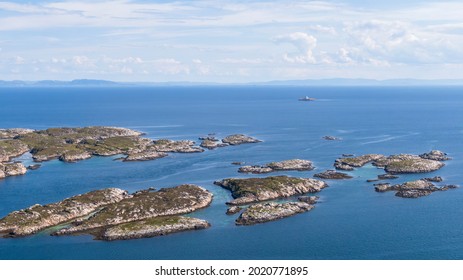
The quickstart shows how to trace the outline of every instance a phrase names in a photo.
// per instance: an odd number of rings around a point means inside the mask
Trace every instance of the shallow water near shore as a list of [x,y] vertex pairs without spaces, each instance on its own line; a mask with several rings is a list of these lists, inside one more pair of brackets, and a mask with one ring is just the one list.
[[[237,173],[238,166],[230,164],[236,161],[258,164],[294,158],[308,159],[314,162],[316,170],[301,172],[277,172],[271,174],[308,177],[332,167],[333,161],[344,153],[359,155],[367,153],[395,154],[400,153],[417,154],[437,149],[447,152],[452,159],[441,170],[425,174],[403,175],[389,182],[399,183],[424,177],[442,176],[445,184],[463,184],[463,109],[463,87],[324,87],[224,87],[39,88],[0,88],[0,128],[19,127],[41,129],[50,127],[103,125],[132,128],[146,133],[146,137],[196,140],[200,136],[215,132],[218,138],[235,133],[243,133],[261,139],[262,143],[221,148],[198,154],[172,154],[168,157],[148,162],[122,162],[113,157],[96,157],[76,163],[64,163],[56,160],[42,163],[42,167],[24,175],[0,180],[0,216],[37,203],[46,204],[95,189],[118,186],[131,192],[148,187],[170,187],[186,183],[199,184],[214,193],[212,206],[189,215],[208,220],[213,225],[209,229],[138,240],[106,242],[92,240],[91,236],[52,236],[46,231],[30,237],[0,239],[0,259],[463,259],[463,207],[463,188],[436,193],[417,199],[396,198],[392,192],[377,193],[367,181],[384,172],[370,165],[352,172],[353,179],[340,181],[326,180],[330,187],[317,194],[321,200],[312,211],[277,221],[253,226],[234,226],[237,215],[227,216],[225,202],[231,199],[230,192],[212,184],[215,180],[232,177],[250,177],[263,176]],[[313,102],[299,102],[298,98],[307,96],[318,98]],[[321,138],[326,135],[340,137],[341,141],[328,141]],[[26,155],[23,160],[30,162]]]

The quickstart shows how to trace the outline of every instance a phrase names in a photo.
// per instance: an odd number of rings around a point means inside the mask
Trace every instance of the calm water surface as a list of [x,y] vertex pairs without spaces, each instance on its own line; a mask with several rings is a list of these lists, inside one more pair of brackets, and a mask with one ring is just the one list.
[[[319,193],[321,200],[313,211],[274,222],[247,227],[234,226],[235,216],[225,216],[226,203],[231,197],[229,192],[213,185],[214,180],[231,177],[249,177],[258,176],[239,174],[232,161],[244,161],[252,165],[294,158],[312,159],[317,169],[309,172],[281,172],[277,174],[311,177],[315,173],[331,168],[335,159],[344,153],[362,154],[367,153],[420,153],[435,149],[443,150],[453,157],[444,168],[425,176],[443,176],[446,184],[462,184],[463,154],[463,87],[406,88],[342,87],[323,88],[287,87],[165,87],[135,88],[0,88],[0,128],[21,127],[40,129],[51,127],[102,125],[128,127],[145,132],[149,138],[192,139],[212,132],[221,137],[234,133],[244,133],[263,139],[263,143],[224,148],[197,154],[174,154],[160,160],[128,163],[113,161],[114,157],[98,157],[72,164],[55,161],[45,162],[41,168],[26,175],[0,180],[0,215],[38,203],[49,203],[92,190],[109,187],[118,187],[133,191],[149,187],[170,187],[185,183],[199,184],[215,194],[212,206],[191,215],[206,219],[213,225],[210,229],[139,240],[106,242],[92,240],[91,235],[52,237],[46,231],[31,237],[14,239],[0,239],[0,259],[463,259],[463,189],[440,192],[418,199],[401,199],[390,193],[375,193],[372,183],[365,182],[382,172],[370,165],[350,173],[356,178],[346,181],[327,181],[330,187]],[[424,175],[404,175],[394,183],[420,178]],[[297,102],[298,98],[306,95],[317,98],[317,102]],[[325,134],[340,137],[343,141],[328,141],[321,139]],[[25,156],[21,159],[28,163],[30,158]]]

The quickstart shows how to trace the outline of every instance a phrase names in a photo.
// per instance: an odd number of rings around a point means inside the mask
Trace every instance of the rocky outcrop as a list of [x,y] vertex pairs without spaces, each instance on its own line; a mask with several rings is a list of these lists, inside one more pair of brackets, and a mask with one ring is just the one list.
[[373,162],[384,157],[383,155],[377,154],[368,154],[364,155],[355,157],[345,157],[336,159],[335,162],[334,167],[337,169],[343,170],[347,170],[349,171],[354,170],[355,167],[361,167],[368,163]]
[[238,172],[245,173],[252,173],[257,174],[268,173],[276,171],[308,171],[314,169],[312,162],[308,160],[294,159],[290,159],[292,160],[287,160],[278,162],[274,162],[261,166],[257,165],[251,166],[243,166],[239,168]]
[[66,162],[75,162],[86,159],[91,158],[92,155],[89,153],[85,151],[69,151],[67,152],[66,152],[59,157],[59,160]]
[[262,141],[252,137],[241,134],[233,134],[235,135],[230,135],[221,140],[223,141],[221,142],[231,145],[238,145],[248,143],[255,143],[262,142]]
[[319,199],[319,197],[317,196],[299,196],[298,199],[298,201],[303,202],[310,204],[316,204]]
[[252,166],[243,166],[238,169],[238,172],[243,173],[244,173],[263,174],[273,172],[275,171],[271,168],[267,166],[264,166],[254,165]]
[[183,231],[205,229],[211,226],[207,221],[195,218],[178,216],[168,216],[166,217],[157,217],[120,224],[106,228],[100,233],[96,235],[96,238],[109,241],[116,240],[122,240],[144,238],[170,234]]
[[254,178],[238,179],[232,178],[214,182],[213,183],[231,191],[234,200],[226,203],[230,205],[240,205],[249,203],[269,200],[303,194],[319,192],[319,191],[328,185],[324,182],[319,180],[307,178],[302,178],[283,176],[271,176],[273,177],[259,178]]
[[392,174],[411,173],[424,173],[434,171],[440,169],[445,165],[442,162],[433,160],[426,159],[413,155],[405,154],[401,154],[397,155],[390,156],[380,161],[375,162],[375,165],[379,167],[384,167],[385,171]]
[[387,180],[400,178],[398,176],[391,174],[381,174],[377,176],[378,180]]
[[263,223],[291,216],[297,214],[309,211],[315,207],[309,203],[301,202],[291,202],[282,204],[274,203],[261,203],[252,205],[247,208],[239,217],[236,221],[235,220],[236,225],[251,225],[259,223]]
[[61,224],[82,216],[88,215],[106,205],[121,201],[129,196],[125,190],[113,188],[95,191],[69,198],[57,203],[49,204],[43,206],[38,204],[22,210],[12,212],[0,220],[0,233],[3,233],[10,237],[30,235],[43,229]]
[[160,152],[150,150],[146,151],[129,154],[127,157],[123,158],[123,161],[145,161],[152,160],[160,158],[166,157],[168,154],[164,152]]
[[185,153],[193,153],[204,152],[204,150],[199,147],[195,146],[195,142],[189,140],[185,140],[175,141],[167,139],[159,139],[161,140],[157,140],[153,141],[152,145],[149,146],[149,148],[158,152],[162,152]]
[[421,158],[440,161],[445,161],[450,159],[451,158],[447,157],[447,154],[441,151],[437,150],[433,150],[428,153],[424,153],[419,155]]
[[95,229],[141,220],[164,216],[169,216],[189,213],[208,206],[212,200],[212,193],[196,185],[182,185],[171,188],[165,188],[155,192],[139,192],[131,197],[112,204],[108,205],[87,219],[82,220],[70,227],[54,233],[58,235],[86,232]]
[[353,178],[353,177],[345,173],[334,171],[336,170],[327,170],[325,171],[320,173],[314,174],[314,177],[324,179],[348,179]]
[[379,154],[369,154],[356,157],[345,157],[336,159],[334,165],[336,169],[347,170],[352,170],[356,167],[361,167],[370,162],[374,165],[380,168],[384,168],[389,174],[414,173],[421,173],[434,171],[443,167],[445,164],[439,161],[449,159],[445,157],[445,153],[438,151],[432,151],[429,153],[423,154],[419,156],[415,155],[407,154],[392,155],[387,157]]
[[227,215],[233,215],[240,212],[243,209],[240,207],[236,206],[232,206],[228,208],[226,212]]
[[9,129],[0,129],[0,139],[13,139],[21,135],[27,134],[32,132],[35,131],[31,129],[19,128],[13,128]]
[[21,163],[0,163],[0,179],[2,179],[6,177],[13,176],[23,175],[26,174],[27,170],[27,168]]
[[0,163],[9,161],[16,157],[20,156],[29,151],[29,149],[27,145],[23,143],[16,140],[0,140]]
[[447,187],[438,187],[429,181],[423,179],[419,179],[421,180],[412,181],[401,184],[392,185],[388,184],[377,184],[375,188],[376,192],[396,191],[396,196],[406,198],[416,198],[428,195],[436,191],[445,191],[451,188]]
[[40,168],[41,166],[41,164],[35,164],[27,166],[27,169],[30,170],[36,170]]
[[423,179],[430,182],[441,182],[443,181],[442,177],[438,176],[433,176],[435,177],[425,178]]
[[230,144],[220,142],[219,140],[214,140],[206,139],[201,141],[200,147],[206,148],[210,150],[215,149],[220,147],[224,147],[229,145]]
[[325,140],[332,141],[341,140],[341,138],[333,136],[323,136],[322,138]]

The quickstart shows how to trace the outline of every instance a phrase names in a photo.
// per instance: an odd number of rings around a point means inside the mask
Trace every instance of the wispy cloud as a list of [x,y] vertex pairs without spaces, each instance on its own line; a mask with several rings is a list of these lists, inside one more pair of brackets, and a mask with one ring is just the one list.
[[415,1],[404,3],[394,0],[387,3],[371,3],[367,6],[358,5],[358,1],[232,1],[218,0],[162,2],[129,0],[103,1],[74,0],[70,1],[46,0],[23,4],[12,1],[0,2],[0,74],[3,79],[63,79],[93,77],[120,80],[143,80],[242,81],[309,78],[352,77],[379,78],[409,77],[420,78],[463,78],[461,71],[454,71],[463,65],[463,23],[461,16],[463,5],[460,1]]

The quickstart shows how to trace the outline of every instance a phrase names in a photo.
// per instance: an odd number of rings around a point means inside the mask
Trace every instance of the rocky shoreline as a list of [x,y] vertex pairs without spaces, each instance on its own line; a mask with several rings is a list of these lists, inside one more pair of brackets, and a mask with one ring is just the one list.
[[425,153],[420,155],[402,154],[387,156],[379,154],[370,154],[354,157],[343,157],[335,160],[334,167],[339,170],[346,170],[351,171],[368,163],[370,163],[379,168],[383,168],[388,174],[419,173],[423,173],[435,171],[441,168],[445,165],[442,161],[450,159],[444,155],[447,155],[440,151],[434,150],[429,153]]
[[194,141],[182,140],[177,141],[166,139],[153,140],[142,137],[143,133],[131,129],[115,127],[95,126],[91,127],[71,128],[51,128],[44,130],[18,129],[0,129],[0,174],[0,178],[25,174],[20,172],[14,175],[7,170],[11,160],[28,152],[32,154],[32,158],[36,163],[56,159],[71,163],[87,159],[96,156],[110,156],[122,154],[122,161],[144,161],[153,160],[165,157],[172,153],[200,153],[205,151],[200,146],[209,149],[231,145],[238,145],[248,143],[257,143],[262,141],[255,138],[241,134],[230,135],[221,140],[210,136],[205,138],[199,147]]
[[379,184],[376,185],[375,190],[378,192],[396,191],[396,196],[406,198],[416,198],[429,195],[434,192],[439,191],[444,191],[458,187],[453,185],[449,185],[442,187],[438,187],[433,184],[430,180],[422,179],[406,182],[402,184],[391,185],[387,183]]
[[249,166],[243,166],[238,169],[238,172],[242,173],[246,173],[261,174],[279,171],[309,171],[314,169],[313,163],[308,160],[296,159],[287,160],[278,162],[272,162],[261,166],[257,165]]
[[231,191],[233,200],[226,203],[229,205],[242,205],[257,202],[271,200],[309,193],[314,193],[320,191],[328,185],[324,182],[319,180],[308,178],[302,178],[283,176],[271,176],[273,177],[238,179],[234,178],[224,179],[213,183]]
[[162,189],[158,191],[140,191],[130,195],[124,190],[113,188],[94,191],[69,198],[59,202],[45,205],[35,205],[23,210],[15,211],[0,220],[0,232],[5,237],[19,237],[33,234],[44,229],[63,224],[69,225],[52,233],[52,235],[62,235],[88,233],[92,234],[98,239],[110,240],[148,237],[167,234],[180,231],[205,228],[209,226],[207,222],[196,219],[182,217],[177,215],[189,213],[208,206],[212,200],[212,193],[197,185],[181,185],[176,187]]

